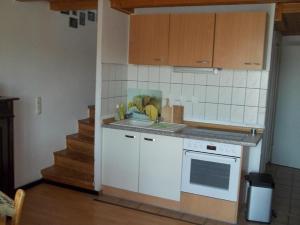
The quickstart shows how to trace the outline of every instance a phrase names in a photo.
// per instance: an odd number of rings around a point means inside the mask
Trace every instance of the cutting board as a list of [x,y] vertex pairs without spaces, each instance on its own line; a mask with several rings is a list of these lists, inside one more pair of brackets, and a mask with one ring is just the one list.
[[172,115],[172,121],[170,122],[181,124],[185,123],[183,121],[184,108],[183,106],[175,105],[173,106]]
[[172,114],[173,110],[171,106],[170,107],[169,99],[166,100],[166,105],[162,107],[161,116],[163,121],[166,122],[172,122]]

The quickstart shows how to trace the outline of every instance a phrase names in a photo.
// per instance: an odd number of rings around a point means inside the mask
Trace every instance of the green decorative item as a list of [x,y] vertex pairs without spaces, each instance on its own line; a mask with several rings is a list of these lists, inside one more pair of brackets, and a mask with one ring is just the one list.
[[148,120],[155,121],[160,117],[161,113],[162,98],[162,94],[161,91],[154,90],[132,89],[128,89],[128,112],[132,117],[133,119],[142,120]]

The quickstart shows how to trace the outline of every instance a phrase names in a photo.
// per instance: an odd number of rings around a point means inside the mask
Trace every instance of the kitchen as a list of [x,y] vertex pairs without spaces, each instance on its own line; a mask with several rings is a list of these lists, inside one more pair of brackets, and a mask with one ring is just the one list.
[[[246,186],[243,177],[250,172],[264,171],[265,163],[269,161],[261,134],[264,128],[270,75],[275,6],[271,4],[257,5],[158,8],[136,9],[133,17],[109,9],[109,4],[104,1],[102,20],[99,25],[103,33],[99,46],[101,63],[98,63],[98,99],[101,104],[96,105],[96,112],[101,112],[101,119],[96,117],[96,123],[104,119],[104,124],[96,128],[96,138],[95,167],[95,184],[103,193],[124,199],[236,224],[240,204],[244,203]],[[183,106],[184,110],[181,121],[189,126],[172,132],[138,123],[121,121],[110,124],[117,104],[127,105],[130,89],[147,90],[161,90],[163,107],[169,99],[171,106]],[[240,19],[243,26],[248,21],[248,28],[227,27]],[[208,179],[215,176],[221,180]],[[210,176],[205,177],[210,171]]]

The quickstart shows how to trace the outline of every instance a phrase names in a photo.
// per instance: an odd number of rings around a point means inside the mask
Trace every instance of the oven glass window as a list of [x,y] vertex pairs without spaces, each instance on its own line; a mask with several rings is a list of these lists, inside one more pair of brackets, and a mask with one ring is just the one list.
[[230,175],[230,165],[226,164],[219,163],[207,161],[192,159],[191,162],[190,183],[198,185],[202,185],[217,188],[228,190],[229,189]]

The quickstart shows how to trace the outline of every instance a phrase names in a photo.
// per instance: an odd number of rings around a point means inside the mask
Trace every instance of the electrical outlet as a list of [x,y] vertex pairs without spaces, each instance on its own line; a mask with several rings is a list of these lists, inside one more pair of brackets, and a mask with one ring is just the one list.
[[36,113],[37,115],[41,115],[42,113],[42,97],[36,97],[35,101],[35,105]]

